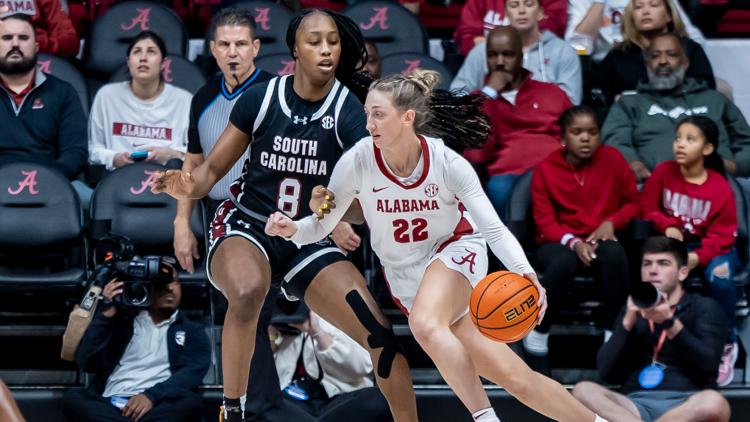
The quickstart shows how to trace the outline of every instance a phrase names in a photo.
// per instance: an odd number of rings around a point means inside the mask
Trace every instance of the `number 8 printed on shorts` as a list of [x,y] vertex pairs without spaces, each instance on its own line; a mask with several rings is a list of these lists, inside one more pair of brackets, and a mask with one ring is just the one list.
[[299,208],[301,189],[301,184],[298,179],[290,178],[286,178],[280,183],[279,188],[277,204],[278,209],[284,212],[289,218],[295,218],[299,212]]

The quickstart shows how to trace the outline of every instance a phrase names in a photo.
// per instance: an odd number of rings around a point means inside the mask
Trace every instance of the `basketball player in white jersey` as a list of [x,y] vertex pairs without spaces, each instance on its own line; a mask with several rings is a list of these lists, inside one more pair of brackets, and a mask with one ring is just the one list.
[[442,140],[420,135],[429,119],[429,104],[432,88],[437,84],[437,72],[417,71],[409,76],[396,75],[372,84],[366,101],[367,127],[371,135],[346,152],[335,167],[326,193],[330,199],[324,201],[317,214],[295,222],[280,212],[273,213],[266,224],[266,233],[286,238],[300,244],[312,243],[325,237],[342,218],[355,198],[359,200],[365,219],[370,227],[372,247],[383,263],[392,294],[409,316],[409,326],[416,339],[433,360],[444,378],[477,421],[499,421],[482,386],[479,375],[495,382],[528,406],[553,419],[573,422],[602,420],[576,400],[558,383],[533,371],[505,344],[489,340],[476,329],[468,316],[468,304],[472,289],[487,273],[486,238],[495,254],[510,270],[524,275],[533,281],[539,291],[540,321],[546,307],[545,294],[519,243],[497,216],[470,164],[461,156],[445,146]]

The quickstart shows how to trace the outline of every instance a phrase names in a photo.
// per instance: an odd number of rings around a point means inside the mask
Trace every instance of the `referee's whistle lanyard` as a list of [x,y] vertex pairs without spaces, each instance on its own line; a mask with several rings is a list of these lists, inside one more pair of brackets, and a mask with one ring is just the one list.
[[[663,381],[665,374],[666,365],[658,361],[658,356],[665,343],[667,335],[667,330],[665,329],[661,331],[658,339],[653,347],[652,361],[649,365],[642,369],[639,375],[639,385],[645,389],[653,389],[659,386]],[[648,320],[650,330],[652,337],[655,332],[655,325],[652,320]],[[672,306],[673,312],[678,307]]]

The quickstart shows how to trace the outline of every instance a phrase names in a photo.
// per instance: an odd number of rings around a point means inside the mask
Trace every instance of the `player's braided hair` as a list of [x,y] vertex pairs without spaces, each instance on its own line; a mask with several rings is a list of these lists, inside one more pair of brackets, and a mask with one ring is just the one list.
[[291,55],[294,56],[295,38],[300,25],[307,16],[314,14],[323,14],[329,16],[334,22],[340,35],[341,51],[339,61],[335,73],[336,78],[347,86],[361,101],[366,95],[369,81],[362,79],[358,71],[362,69],[367,61],[366,41],[356,23],[349,18],[329,10],[317,9],[305,9],[292,18],[288,26],[286,37],[286,42]]
[[439,81],[439,75],[436,71],[416,69],[410,75],[393,75],[372,83],[369,89],[389,93],[393,106],[401,111],[411,109],[416,112],[414,127],[416,132],[442,138],[447,145],[459,151],[468,148],[476,148],[482,146],[488,137],[491,126],[488,116],[482,111],[483,97],[477,94],[460,96],[447,90],[435,89]]

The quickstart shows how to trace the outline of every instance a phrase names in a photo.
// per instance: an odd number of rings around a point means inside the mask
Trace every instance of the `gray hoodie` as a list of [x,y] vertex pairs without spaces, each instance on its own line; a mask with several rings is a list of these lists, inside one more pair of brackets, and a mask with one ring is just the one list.
[[[582,95],[582,81],[580,60],[575,51],[569,44],[548,31],[542,31],[540,41],[531,46],[529,50],[524,53],[524,62],[523,67],[531,72],[534,80],[556,84],[565,92],[573,104],[580,104]],[[450,89],[468,92],[481,89],[484,85],[485,77],[489,72],[487,67],[486,52],[486,43],[480,43],[470,51],[458,73],[451,83]]]

